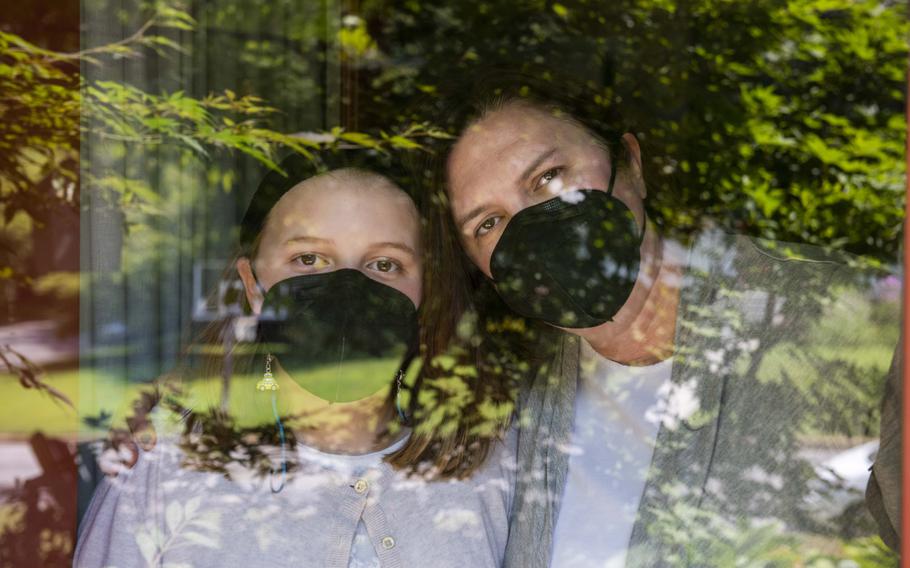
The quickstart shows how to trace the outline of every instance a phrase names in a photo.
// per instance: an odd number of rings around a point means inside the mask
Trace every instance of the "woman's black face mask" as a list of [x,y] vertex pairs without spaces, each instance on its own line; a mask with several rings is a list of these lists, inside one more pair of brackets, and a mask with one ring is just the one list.
[[276,283],[264,296],[259,328],[260,339],[289,375],[302,387],[318,397],[331,402],[349,402],[365,398],[392,384],[399,372],[404,372],[417,352],[418,336],[417,311],[412,301],[402,292],[376,281],[354,269],[344,269],[331,272],[298,276]]
[[491,275],[497,292],[507,305],[520,315],[565,328],[590,328],[611,321],[630,296],[640,269],[640,248],[645,229],[640,230],[630,209],[612,194],[615,173],[614,169],[607,192],[587,189],[565,193],[519,212],[510,220],[493,251],[491,259]]

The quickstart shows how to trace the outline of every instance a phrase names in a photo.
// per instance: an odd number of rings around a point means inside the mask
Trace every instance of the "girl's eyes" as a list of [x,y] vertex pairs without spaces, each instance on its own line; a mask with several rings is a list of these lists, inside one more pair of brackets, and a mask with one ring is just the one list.
[[[304,253],[296,256],[292,260],[293,264],[298,268],[306,272],[322,271],[332,266],[331,260],[316,253]],[[373,260],[364,266],[369,270],[385,274],[391,274],[399,271],[403,268],[398,262],[390,258],[384,257]]]
[[293,262],[300,267],[309,270],[320,270],[330,265],[330,261],[322,256],[315,253],[303,253],[293,258]]
[[489,233],[502,220],[502,216],[493,216],[486,219],[480,223],[475,231],[475,237],[481,237]]
[[367,264],[366,267],[371,270],[378,272],[387,274],[397,272],[401,269],[401,265],[397,262],[389,258],[379,258]]
[[537,180],[535,187],[537,189],[546,185],[561,174],[564,168],[562,167],[554,167],[544,172]]

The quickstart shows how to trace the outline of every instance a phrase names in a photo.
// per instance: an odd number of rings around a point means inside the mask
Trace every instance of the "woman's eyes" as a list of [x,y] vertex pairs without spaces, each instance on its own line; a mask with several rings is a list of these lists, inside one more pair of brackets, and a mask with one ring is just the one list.
[[486,219],[479,224],[475,231],[475,237],[481,237],[489,233],[502,220],[502,216],[493,216]]
[[542,174],[538,178],[535,185],[535,189],[542,187],[550,183],[554,179],[558,177],[562,172],[564,168],[562,167],[555,167],[547,170]]
[[367,263],[366,267],[371,270],[382,273],[393,273],[401,270],[401,265],[397,262],[389,258],[380,258]]
[[[500,215],[496,215],[487,218],[480,223],[474,231],[475,238],[480,238],[490,233],[504,218]],[[537,179],[534,186],[533,191],[545,186],[561,175],[565,168],[562,166],[551,168],[543,172]]]

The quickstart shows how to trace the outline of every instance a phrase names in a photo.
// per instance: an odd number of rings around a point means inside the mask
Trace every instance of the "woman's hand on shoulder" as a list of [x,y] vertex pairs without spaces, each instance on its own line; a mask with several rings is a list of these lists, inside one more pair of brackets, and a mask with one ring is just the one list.
[[121,431],[113,433],[108,447],[98,456],[98,465],[102,472],[111,477],[115,477],[124,471],[131,469],[137,462],[140,451],[151,451],[157,443],[157,436],[151,424],[146,423],[142,428],[132,433]]

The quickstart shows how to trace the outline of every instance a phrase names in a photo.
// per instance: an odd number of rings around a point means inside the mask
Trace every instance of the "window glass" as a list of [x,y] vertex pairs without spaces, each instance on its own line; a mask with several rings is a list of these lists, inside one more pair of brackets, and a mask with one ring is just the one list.
[[13,566],[268,565],[343,566],[896,566],[900,531],[902,242],[905,215],[907,16],[905,3],[858,0],[459,2],[324,0],[71,0],[10,5],[0,19],[0,557]]

